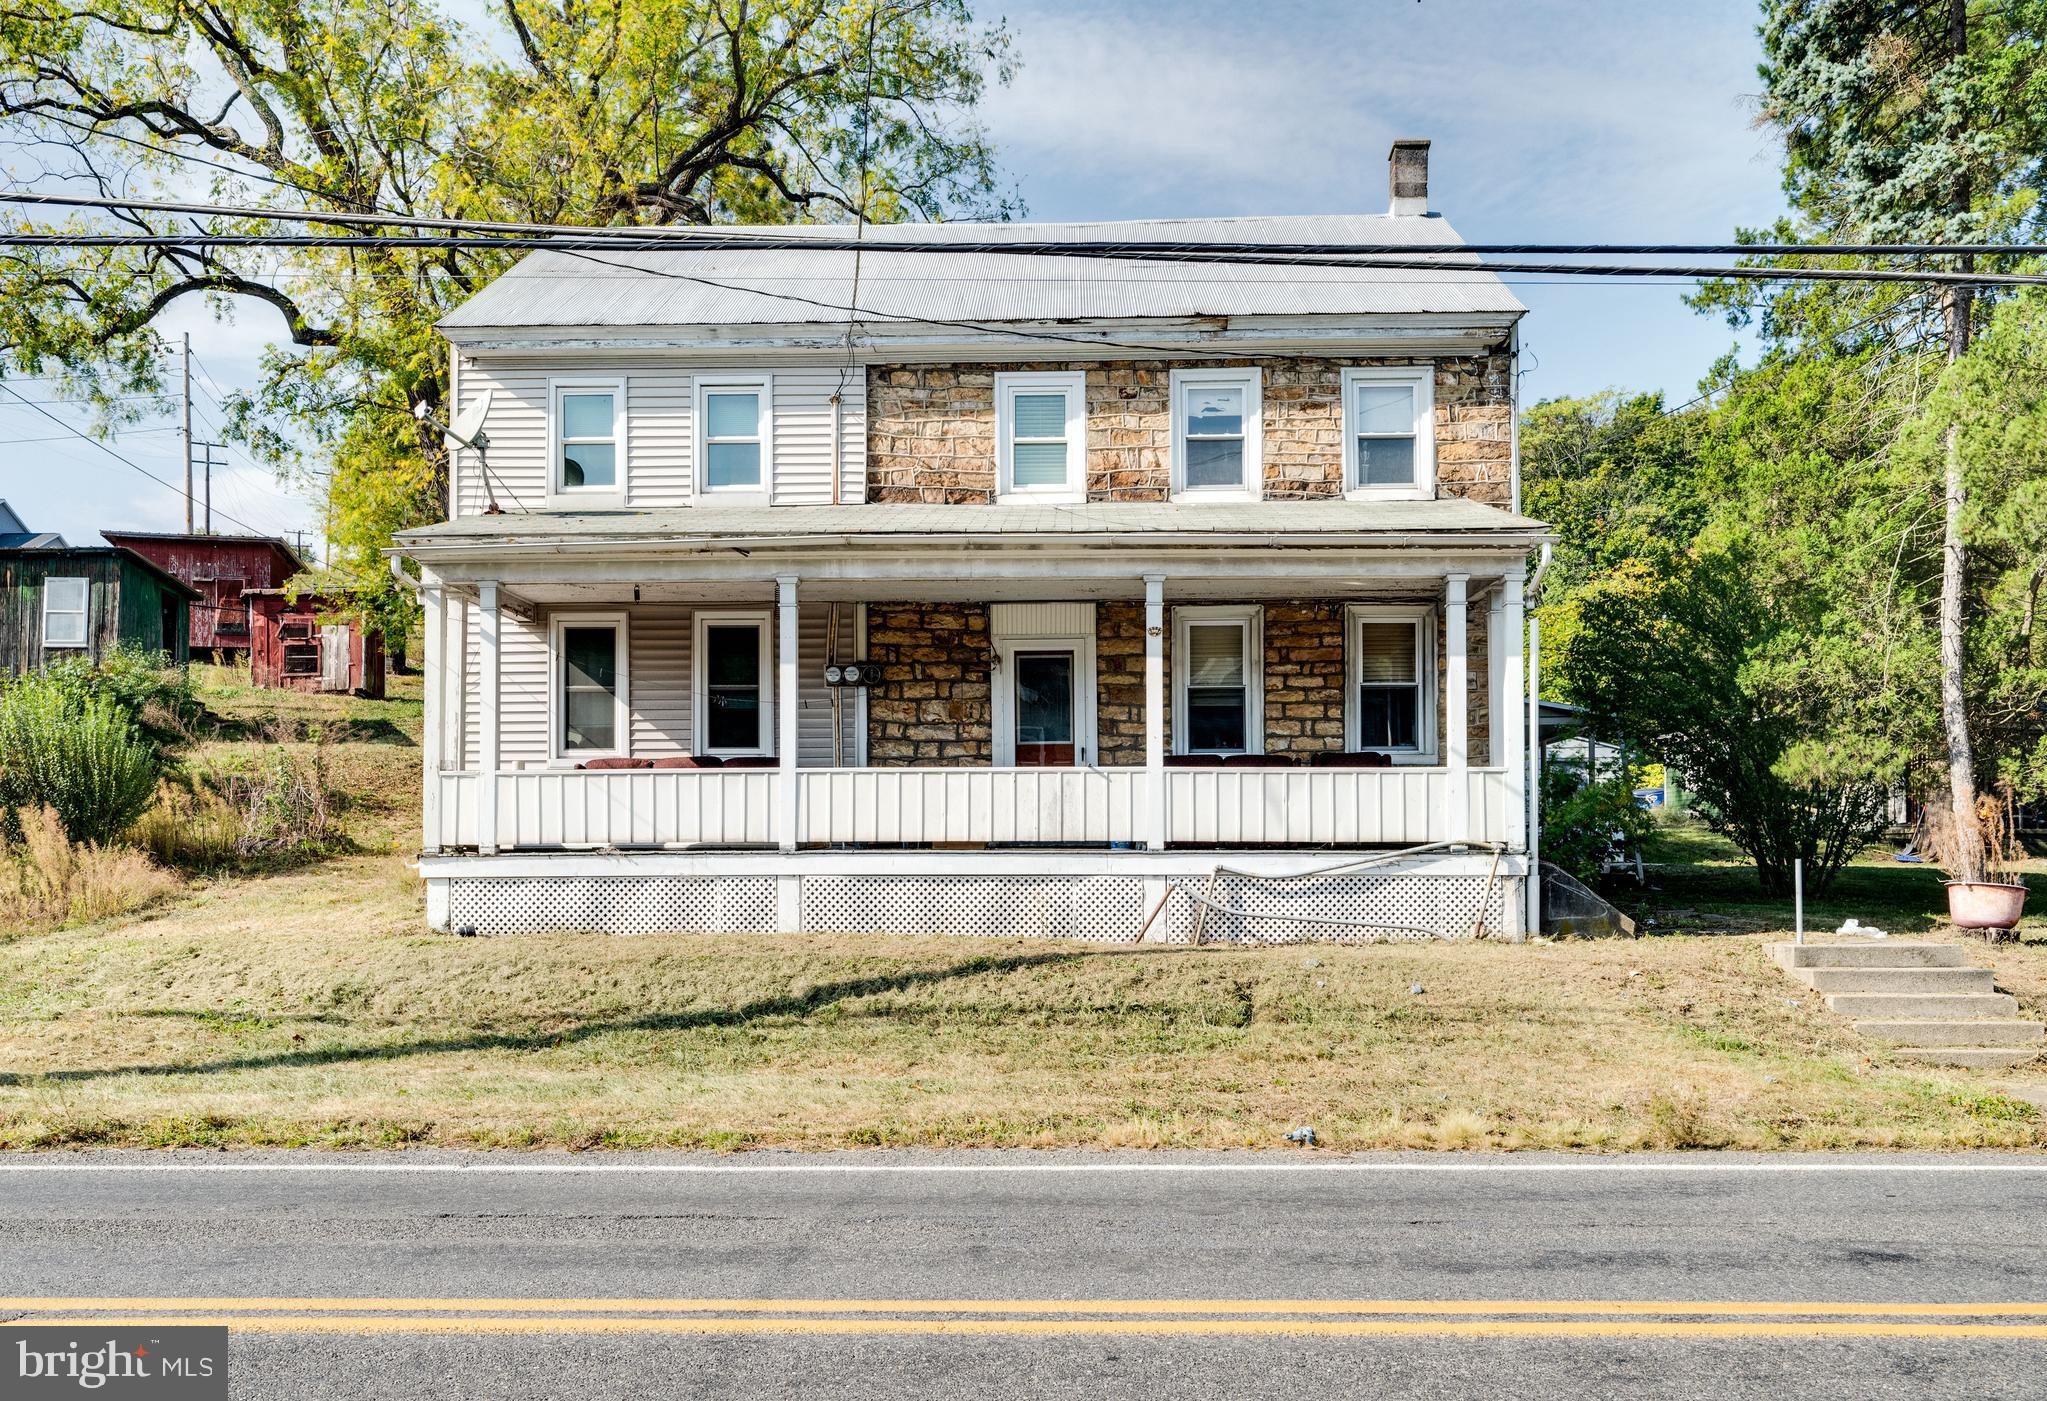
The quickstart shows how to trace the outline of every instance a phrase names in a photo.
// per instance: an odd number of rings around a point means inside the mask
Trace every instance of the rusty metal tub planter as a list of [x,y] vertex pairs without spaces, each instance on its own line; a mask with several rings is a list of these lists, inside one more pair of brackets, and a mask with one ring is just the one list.
[[1965,929],[2006,930],[2013,928],[2023,915],[2027,886],[1996,882],[1950,881],[1945,883],[1951,919],[1957,927]]

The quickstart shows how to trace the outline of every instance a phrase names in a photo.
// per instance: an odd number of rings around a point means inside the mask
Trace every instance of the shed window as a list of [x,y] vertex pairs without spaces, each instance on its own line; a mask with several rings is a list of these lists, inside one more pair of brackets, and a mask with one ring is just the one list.
[[998,454],[1002,493],[1036,498],[1079,499],[1084,477],[1084,374],[1060,372],[997,375]]
[[44,647],[82,648],[88,645],[88,610],[90,583],[86,577],[47,577],[44,584],[42,634]]
[[612,387],[580,386],[557,389],[558,493],[615,494],[619,481],[619,450],[617,416],[618,392]]
[[1260,638],[1257,607],[1180,608],[1175,615],[1174,657],[1176,718],[1174,734],[1179,753],[1262,753]]

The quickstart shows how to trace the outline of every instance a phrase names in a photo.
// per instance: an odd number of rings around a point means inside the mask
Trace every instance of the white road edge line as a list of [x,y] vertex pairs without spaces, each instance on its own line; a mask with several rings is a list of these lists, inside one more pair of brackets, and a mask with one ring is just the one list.
[[0,1174],[69,1173],[337,1173],[345,1174],[550,1175],[628,1174],[640,1175],[1030,1174],[1385,1173],[1448,1174],[1541,1173],[1649,1173],[1707,1175],[1791,1173],[1960,1174],[2047,1174],[2047,1159],[2020,1163],[1835,1163],[1813,1162],[1751,1163],[1594,1162],[1382,1163],[1343,1162],[1243,1163],[981,1163],[959,1164],[872,1163],[683,1164],[665,1163],[218,1163],[0,1163]]

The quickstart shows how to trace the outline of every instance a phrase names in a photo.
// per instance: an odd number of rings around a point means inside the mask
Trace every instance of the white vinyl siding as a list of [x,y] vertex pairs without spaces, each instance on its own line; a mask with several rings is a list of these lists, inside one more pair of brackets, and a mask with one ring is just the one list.
[[[572,507],[576,502],[550,503],[550,381],[615,379],[624,382],[623,428],[629,460],[622,505],[633,510],[694,505],[695,378],[741,374],[745,367],[691,368],[643,358],[598,355],[589,357],[488,355],[463,357],[456,414],[492,391],[492,407],[484,425],[494,494],[505,511]],[[829,504],[832,499],[832,395],[840,386],[840,366],[773,370],[774,501],[781,504]],[[840,500],[850,503],[865,499],[865,376],[857,371],[846,376],[840,413]],[[480,515],[489,501],[475,451],[457,452],[455,515]]]
[[[693,753],[692,672],[693,611],[680,605],[644,604],[625,609],[628,650],[630,755],[650,759]],[[507,769],[548,767],[550,667],[546,642],[552,618],[527,623],[500,611],[500,632],[502,640],[500,754]],[[829,608],[839,611],[839,658],[858,660],[855,603],[812,603],[799,608],[799,754],[802,767],[826,767],[832,763],[832,689],[823,682]],[[463,767],[474,769],[478,754],[474,714],[480,679],[475,653],[475,609],[468,608],[465,621],[450,627],[448,645],[464,644],[466,701],[462,740]],[[842,692],[843,762],[850,766],[859,762],[858,691],[849,687]],[[771,629],[769,646],[771,661],[776,637]]]

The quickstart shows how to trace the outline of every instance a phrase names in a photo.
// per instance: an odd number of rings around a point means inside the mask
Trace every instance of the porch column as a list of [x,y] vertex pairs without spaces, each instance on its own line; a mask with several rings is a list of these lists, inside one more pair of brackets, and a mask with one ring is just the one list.
[[446,661],[445,597],[436,575],[422,569],[423,642],[421,751],[422,775],[422,852],[435,855],[441,850],[440,773],[441,769],[445,697],[442,690]]
[[1488,767],[1497,769],[1503,766],[1504,719],[1510,716],[1503,675],[1505,594],[1503,587],[1493,589],[1488,600],[1486,643],[1488,704],[1487,711]]
[[1145,740],[1146,844],[1149,849],[1162,850],[1167,845],[1168,821],[1164,763],[1166,712],[1165,701],[1163,575],[1145,575]]
[[1503,738],[1500,763],[1505,769],[1508,792],[1506,839],[1511,848],[1525,849],[1527,828],[1527,795],[1529,783],[1524,668],[1524,575],[1518,571],[1508,574],[1503,581],[1501,668],[1502,678],[1502,714],[1499,732]]
[[797,602],[797,575],[777,576],[779,638],[777,654],[777,842],[782,851],[795,851],[799,832],[797,759],[799,706],[799,640]]
[[497,585],[493,581],[478,584],[477,617],[477,642],[479,661],[479,679],[476,722],[478,735],[477,844],[480,855],[497,854],[497,834],[500,704],[500,617]]
[[445,764],[459,770],[467,767],[466,747],[469,703],[467,688],[468,611],[466,603],[451,590],[444,589],[443,639],[447,660],[442,669],[443,695],[443,721],[441,751]]
[[1445,579],[1445,688],[1443,757],[1447,771],[1448,797],[1446,820],[1449,841],[1467,841],[1471,838],[1469,764],[1467,575],[1451,574]]

